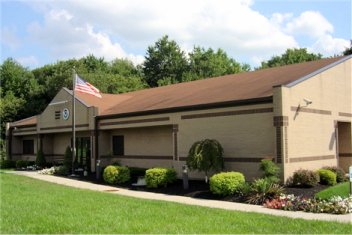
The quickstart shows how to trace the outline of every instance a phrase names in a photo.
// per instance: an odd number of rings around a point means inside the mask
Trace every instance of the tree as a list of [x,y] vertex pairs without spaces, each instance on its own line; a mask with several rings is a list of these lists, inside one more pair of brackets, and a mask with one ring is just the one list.
[[322,58],[321,54],[308,53],[306,48],[302,48],[298,49],[294,48],[295,49],[287,49],[285,53],[280,56],[273,56],[270,60],[261,62],[261,67],[258,69],[268,68],[286,65],[310,61],[318,60]]
[[219,170],[223,169],[224,165],[223,153],[223,149],[220,143],[216,140],[209,139],[205,139],[200,141],[195,142],[191,147],[186,161],[188,166],[190,170],[196,170],[205,172],[205,181],[208,182],[208,172],[211,170]]
[[44,168],[46,165],[46,160],[44,155],[42,149],[39,149],[36,156],[36,165],[42,168]]
[[126,59],[114,59],[110,64],[108,68],[109,68],[109,73],[113,74],[117,74],[122,76],[125,77],[142,77],[142,68],[139,66],[135,66],[130,60]]
[[0,95],[1,97],[0,102],[1,138],[4,138],[5,128],[5,123],[10,122],[30,116],[34,115],[37,111],[36,107],[38,106],[32,104],[37,102],[36,97],[42,92],[42,88],[34,77],[32,72],[22,66],[17,62],[11,58],[7,58],[0,66],[1,82]]
[[352,40],[350,40],[350,47],[345,49],[343,52],[344,57],[345,56],[350,55],[352,54]]
[[154,87],[158,86],[158,81],[163,79],[170,78],[173,83],[181,82],[183,74],[187,69],[187,61],[184,53],[175,41],[169,40],[168,36],[164,36],[156,42],[153,46],[149,46],[147,50],[147,54],[143,65],[143,69],[145,80],[150,87]]
[[230,74],[239,73],[242,69],[240,64],[233,59],[228,57],[228,55],[221,48],[215,51],[211,48],[206,49],[199,47],[194,47],[193,51],[189,55],[189,70],[187,74],[184,79],[186,81],[194,80],[219,76]]
[[67,147],[64,154],[64,158],[63,165],[68,169],[72,169],[72,163],[73,159],[72,152],[71,148],[68,145]]

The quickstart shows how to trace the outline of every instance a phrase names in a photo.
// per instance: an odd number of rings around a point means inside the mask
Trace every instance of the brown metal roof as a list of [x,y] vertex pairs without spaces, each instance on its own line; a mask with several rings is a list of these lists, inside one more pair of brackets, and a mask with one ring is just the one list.
[[11,127],[15,127],[13,126],[19,127],[24,126],[22,127],[27,126],[35,126],[37,122],[37,116],[33,116],[28,118],[27,118],[11,123]]
[[86,94],[78,93],[78,97],[88,104],[99,107],[99,116],[104,115],[115,115],[148,111],[154,111],[175,108],[228,102],[233,101],[248,100],[268,97],[272,97],[273,86],[280,85],[286,85],[331,64],[341,59],[343,57],[337,57],[302,63],[248,72],[183,83],[161,87],[148,89],[122,94],[113,95],[104,93],[102,99]]
[[[344,57],[335,57],[321,60],[259,70],[251,72],[246,72],[218,77],[154,88],[147,89],[121,94],[102,94],[102,99],[88,94],[77,92],[77,97],[89,106],[95,106],[99,108],[99,116],[120,115],[152,111],[157,112],[161,110],[169,110],[171,109],[201,106],[214,104],[215,107],[218,104],[235,101],[252,100],[271,97],[273,93],[273,86],[289,84],[332,64],[342,59]],[[36,116],[28,118],[12,123],[12,126],[29,125],[36,124],[37,120]]]

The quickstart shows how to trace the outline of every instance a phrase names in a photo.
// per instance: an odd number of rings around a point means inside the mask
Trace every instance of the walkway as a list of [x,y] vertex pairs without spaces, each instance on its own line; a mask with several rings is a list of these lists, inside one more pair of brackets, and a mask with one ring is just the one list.
[[294,212],[279,210],[265,208],[261,206],[215,200],[198,199],[194,198],[179,196],[147,192],[130,190],[122,188],[119,188],[102,185],[71,179],[47,175],[41,175],[36,172],[14,171],[13,173],[26,176],[37,179],[77,188],[86,189],[126,196],[145,199],[166,201],[192,205],[238,211],[253,212],[293,218],[297,218],[309,220],[314,220],[335,221],[343,223],[352,223],[352,214],[339,215],[329,214],[319,214],[303,212]]

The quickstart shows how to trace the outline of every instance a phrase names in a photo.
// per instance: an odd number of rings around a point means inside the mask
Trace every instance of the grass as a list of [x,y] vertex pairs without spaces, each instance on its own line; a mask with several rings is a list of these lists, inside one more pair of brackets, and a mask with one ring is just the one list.
[[349,190],[350,192],[349,186],[350,182],[344,182],[331,187],[325,189],[319,192],[315,195],[315,197],[323,199],[328,199],[332,197],[333,196],[340,196],[345,198],[349,196]]
[[1,184],[0,227],[0,233],[83,233],[87,234],[96,233],[174,233],[262,233],[269,234],[278,233],[282,234],[289,233],[340,233],[350,233],[352,225],[334,222],[314,221],[287,218],[254,213],[249,213],[207,208],[160,201],[145,200],[115,195],[108,193],[77,189],[50,183],[12,174],[0,173],[0,180]]

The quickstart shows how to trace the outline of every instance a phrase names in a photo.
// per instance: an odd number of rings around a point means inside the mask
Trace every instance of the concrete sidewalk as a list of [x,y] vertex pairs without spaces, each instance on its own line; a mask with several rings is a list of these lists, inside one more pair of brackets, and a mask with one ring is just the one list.
[[194,198],[179,196],[131,190],[86,182],[78,180],[48,175],[41,175],[36,172],[14,171],[12,173],[50,182],[77,188],[86,189],[103,192],[107,192],[113,194],[126,196],[145,199],[166,201],[199,206],[222,209],[239,211],[260,213],[293,218],[297,218],[309,220],[313,220],[334,221],[344,223],[352,223],[352,214],[339,215],[329,214],[322,214],[302,212],[294,212],[279,210],[265,208],[261,206],[239,203],[215,200],[198,199]]

